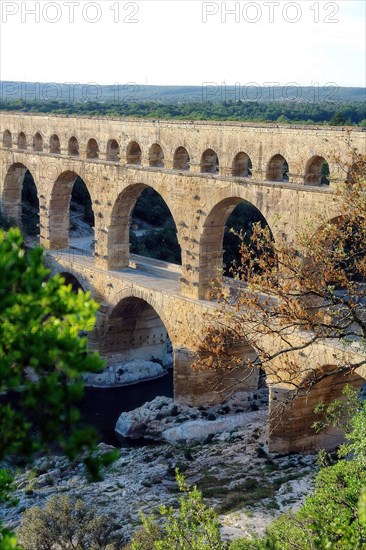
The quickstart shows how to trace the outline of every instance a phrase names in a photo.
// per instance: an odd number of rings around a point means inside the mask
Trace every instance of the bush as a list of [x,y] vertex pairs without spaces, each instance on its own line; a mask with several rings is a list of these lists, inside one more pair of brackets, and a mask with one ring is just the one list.
[[66,495],[59,497],[52,497],[43,509],[37,506],[28,509],[24,514],[17,533],[19,542],[25,550],[49,550],[53,549],[66,550],[73,548],[80,550],[117,550],[123,541],[112,536],[112,530],[113,526],[108,518],[102,515],[97,515],[95,509],[86,504],[80,499],[72,501]]
[[[148,518],[142,515],[143,528],[136,533],[127,549],[132,550],[224,550],[227,546],[221,540],[219,523],[213,510],[205,505],[201,494],[196,487],[189,489],[182,475],[176,469],[176,476],[179,488],[183,495],[180,500],[180,507],[178,512],[171,507],[161,506],[159,513],[159,518],[152,516]],[[159,528],[160,522],[164,524]]]

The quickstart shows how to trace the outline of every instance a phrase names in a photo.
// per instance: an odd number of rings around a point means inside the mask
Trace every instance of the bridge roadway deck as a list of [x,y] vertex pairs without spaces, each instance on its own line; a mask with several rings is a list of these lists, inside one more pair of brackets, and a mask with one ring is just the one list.
[[66,267],[69,263],[71,267],[82,266],[105,275],[107,279],[117,278],[124,281],[143,286],[150,289],[160,292],[168,292],[181,296],[179,281],[181,274],[181,266],[171,264],[150,258],[131,255],[130,266],[124,269],[106,270],[95,265],[95,260],[93,256],[84,254],[79,250],[71,248],[72,249],[61,251],[47,251],[47,255],[49,255]]

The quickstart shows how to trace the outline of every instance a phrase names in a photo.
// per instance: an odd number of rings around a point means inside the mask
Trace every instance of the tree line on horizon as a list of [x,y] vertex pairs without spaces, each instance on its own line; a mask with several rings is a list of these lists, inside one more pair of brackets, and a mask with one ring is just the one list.
[[45,101],[26,101],[19,99],[10,101],[0,101],[0,110],[12,112],[41,113],[48,113],[66,115],[121,117],[132,117],[152,119],[207,120],[224,121],[263,122],[269,123],[347,126],[357,125],[366,127],[366,106],[364,102],[313,102],[299,101],[295,102],[267,101],[224,101],[220,102],[204,101],[190,101],[179,103],[160,103],[151,101],[133,102],[101,102],[95,101],[79,102]]

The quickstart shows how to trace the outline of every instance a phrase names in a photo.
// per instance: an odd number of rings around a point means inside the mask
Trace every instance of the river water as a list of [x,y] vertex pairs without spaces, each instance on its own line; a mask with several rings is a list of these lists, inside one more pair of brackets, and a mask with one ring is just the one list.
[[173,369],[170,369],[166,375],[158,379],[130,386],[115,388],[85,388],[85,394],[83,399],[78,406],[81,412],[82,420],[96,428],[100,435],[100,441],[109,444],[119,447],[129,445],[124,439],[119,436],[114,430],[115,425],[120,414],[134,409],[153,399],[158,395],[173,397]]

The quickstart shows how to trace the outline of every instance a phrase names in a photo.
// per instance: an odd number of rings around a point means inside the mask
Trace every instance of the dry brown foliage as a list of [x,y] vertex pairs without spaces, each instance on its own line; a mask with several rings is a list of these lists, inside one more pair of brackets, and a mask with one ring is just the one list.
[[[250,247],[246,246],[243,239],[240,250],[240,264],[232,268],[234,280],[220,278],[212,284],[212,297],[220,303],[215,323],[210,322],[204,332],[204,338],[198,349],[199,358],[194,366],[199,369],[214,368],[221,372],[243,367],[243,361],[233,355],[233,349],[245,340],[250,345],[257,358],[254,364],[266,371],[268,379],[274,382],[285,381],[296,387],[315,384],[331,372],[349,373],[366,364],[366,155],[352,149],[352,162],[343,168],[348,175],[347,183],[339,184],[334,191],[337,197],[337,215],[332,219],[320,218],[307,220],[293,243],[284,239],[274,241],[269,228],[256,224],[253,228]],[[337,360],[333,369],[314,367],[314,354],[329,347],[336,349]],[[253,367],[252,358],[244,366]]]

